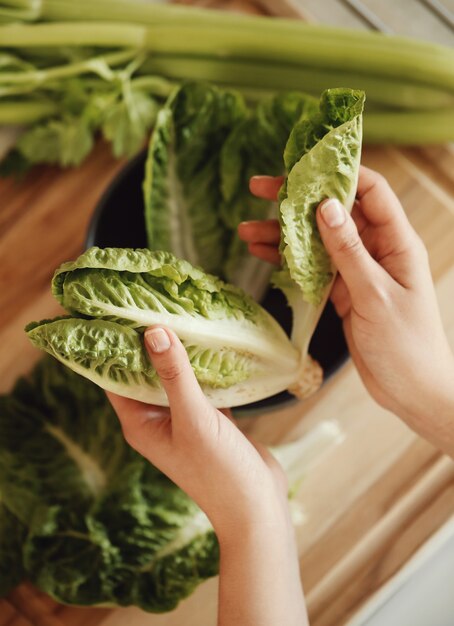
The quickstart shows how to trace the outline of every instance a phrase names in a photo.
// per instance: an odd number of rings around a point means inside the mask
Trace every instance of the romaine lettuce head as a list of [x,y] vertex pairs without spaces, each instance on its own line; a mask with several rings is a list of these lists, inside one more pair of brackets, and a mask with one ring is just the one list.
[[167,399],[144,348],[142,331],[152,324],[163,324],[175,331],[184,344],[197,377],[209,399],[217,406],[236,406],[257,400],[287,388],[297,377],[298,354],[281,327],[261,306],[239,289],[223,282],[169,253],[144,250],[91,248],[73,263],[65,263],[56,271],[53,281],[53,293],[61,304],[75,317],[60,318],[29,324],[27,334],[36,346],[47,351],[76,372],[85,376],[104,388],[128,397],[161,405],[167,404]]
[[[218,573],[218,545],[213,531],[204,513],[179,488],[126,444],[118,421],[111,406],[102,390],[48,356],[36,367],[29,380],[21,380],[10,395],[0,398],[0,595],[26,577],[59,602],[83,605],[135,605],[149,611],[159,612],[171,610],[203,580]],[[23,557],[25,573],[21,567]]]
[[[202,581],[217,574],[219,562],[218,542],[207,517],[190,498],[157,469],[127,445],[112,407],[101,389],[48,356],[35,367],[29,379],[19,381],[11,394],[0,398],[0,597],[25,578],[58,601],[69,604],[106,606],[133,605],[152,612],[170,611]],[[336,424],[320,424],[310,435],[297,442],[273,449],[288,476],[290,492],[295,493],[313,458],[340,439],[340,432]]]
[[245,103],[239,93],[219,89],[206,83],[187,83],[175,90],[159,113],[150,142],[144,184],[145,218],[149,247],[154,250],[167,250],[193,264],[200,265],[208,272],[220,273],[225,255],[226,235],[220,219],[219,210],[221,201],[219,168],[220,150],[227,136],[237,121],[242,119],[246,113]]

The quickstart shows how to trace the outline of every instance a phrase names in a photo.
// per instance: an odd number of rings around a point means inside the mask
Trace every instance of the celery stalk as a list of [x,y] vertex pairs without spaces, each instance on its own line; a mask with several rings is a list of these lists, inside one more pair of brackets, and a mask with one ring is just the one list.
[[[444,48],[433,43],[396,35],[390,36],[375,32],[306,23],[299,20],[249,15],[215,11],[208,9],[151,3],[147,0],[72,0],[40,0],[41,11],[39,19],[49,21],[81,21],[136,22],[142,25],[191,25],[213,27],[233,27],[248,30],[251,36],[265,36],[269,33],[278,33],[282,36],[294,36],[315,39],[321,46],[325,39],[347,42],[360,42],[368,46],[375,45],[382,46],[385,41],[387,46],[400,52],[402,48],[413,48],[428,52]],[[17,0],[19,4],[23,1],[29,2],[34,0]],[[14,4],[16,0],[8,0]]]
[[100,24],[91,22],[85,23],[61,22],[57,23],[29,24],[14,24],[1,27],[0,36],[0,41],[3,47],[17,48],[76,46],[111,47],[123,47],[141,49],[145,48],[147,41],[147,29],[133,24],[124,24],[124,25],[105,23]]
[[42,85],[52,80],[71,77],[86,73],[100,73],[99,62],[103,62],[113,66],[120,65],[131,60],[137,56],[137,50],[132,49],[98,56],[82,61],[39,70],[19,72],[4,72],[0,73],[0,85],[5,84],[13,85],[32,84]]
[[268,32],[265,38],[259,31],[252,33],[244,28],[227,27],[222,24],[209,26],[192,24],[182,25],[151,25],[147,27],[104,23],[63,23],[7,26],[2,28],[1,37],[3,45],[13,47],[80,45],[105,46],[122,46],[142,48],[154,53],[206,56],[213,58],[266,61],[270,63],[283,62],[293,65],[305,65],[315,68],[355,72],[362,74],[385,77],[454,90],[454,51],[440,46],[401,47],[398,53],[388,46],[386,36],[379,39],[381,45],[365,46],[364,42],[353,40],[349,42],[326,38],[322,45],[314,45],[313,37],[300,36],[283,38],[280,32]]
[[8,101],[10,102],[0,102],[0,125],[15,125],[30,124],[58,113],[59,109],[58,105],[52,102],[39,102],[37,101],[23,102]]
[[284,90],[299,90],[317,95],[325,89],[338,86],[347,86],[365,91],[369,102],[395,107],[426,110],[454,107],[454,94],[442,90],[392,79],[362,75],[354,72],[325,70],[318,70],[302,66],[275,64],[213,58],[152,55],[148,58],[139,71],[161,74],[172,79],[204,80],[239,88],[257,89],[269,91]]
[[369,112],[364,117],[364,135],[366,143],[383,143],[415,145],[442,143],[454,141],[454,110],[446,110],[423,112]]
[[454,90],[454,51],[449,49],[430,55],[403,48],[398,55],[385,46],[365,50],[363,45],[356,42],[348,44],[328,40],[321,46],[314,46],[313,42],[303,38],[287,38],[284,43],[281,35],[276,36],[270,34],[265,38],[258,36],[252,37],[241,29],[207,28],[192,25],[187,27],[179,26],[150,26],[147,30],[146,48],[153,53],[184,54],[223,58],[268,61],[269,63],[284,62],[291,64],[302,64],[316,68],[330,68],[331,70],[350,71],[405,80]]

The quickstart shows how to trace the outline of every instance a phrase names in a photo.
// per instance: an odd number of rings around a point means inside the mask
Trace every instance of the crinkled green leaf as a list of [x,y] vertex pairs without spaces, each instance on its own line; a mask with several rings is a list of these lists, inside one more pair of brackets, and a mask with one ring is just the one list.
[[149,246],[153,250],[168,250],[194,264],[203,266],[206,271],[219,273],[225,256],[226,237],[219,213],[221,199],[219,173],[220,150],[233,125],[245,116],[245,105],[239,94],[201,83],[188,83],[175,91],[159,114],[150,143],[144,183],[145,217]]
[[221,213],[224,223],[233,232],[224,267],[224,273],[228,280],[244,289],[257,300],[261,299],[268,283],[272,267],[249,253],[246,245],[240,240],[236,230],[239,223],[246,220],[258,220],[278,217],[278,203],[258,198],[249,192],[249,180],[253,175],[264,174],[277,176],[285,173],[283,154],[290,132],[297,121],[319,106],[315,99],[304,94],[290,92],[262,100],[249,117],[235,126],[222,148],[221,157],[221,184],[222,198]]
[[31,513],[39,503],[54,504],[71,502],[75,505],[90,502],[102,492],[123,465],[127,464],[133,453],[125,445],[114,413],[101,390],[51,359],[46,359],[37,366],[31,379],[18,382],[12,394],[0,397],[0,487],[5,503],[15,515],[26,524],[30,519]]
[[281,192],[280,212],[282,232],[281,249],[286,265],[283,271],[289,271],[292,279],[301,289],[305,300],[315,306],[320,304],[333,277],[331,263],[318,231],[315,214],[318,203],[327,198],[336,198],[351,211],[356,191],[361,151],[363,92],[339,88],[325,91],[321,97],[319,113],[297,123],[289,138],[284,156],[289,173],[286,183]]
[[296,354],[282,328],[261,306],[239,289],[163,251],[91,248],[74,262],[64,264],[56,271],[53,282],[53,294],[70,313],[79,317],[44,321],[30,324],[27,328],[28,335],[36,346],[47,351],[74,370],[107,389],[123,395],[156,404],[167,404],[167,400],[146,355],[142,334],[145,328],[154,324],[164,324],[178,334],[186,348],[195,373],[207,396],[218,406],[233,406],[246,403],[282,390],[295,375]]
[[[19,381],[11,394],[0,397],[0,489],[5,488],[5,500],[20,514],[24,527],[15,520],[15,529],[21,529],[19,552],[22,547],[27,578],[59,602],[83,605],[133,605],[155,612],[171,610],[203,580],[218,573],[218,545],[212,529],[205,515],[178,487],[126,444],[118,421],[104,393],[99,388],[52,359],[46,358],[37,366],[29,379]],[[20,561],[11,541],[14,537],[9,518],[3,517],[3,499],[0,512],[0,593],[21,580]],[[8,543],[3,543],[8,532]]]

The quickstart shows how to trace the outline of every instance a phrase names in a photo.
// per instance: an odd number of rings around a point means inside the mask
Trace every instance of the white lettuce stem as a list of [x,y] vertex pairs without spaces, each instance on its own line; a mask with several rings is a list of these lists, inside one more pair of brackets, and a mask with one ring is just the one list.
[[131,320],[139,327],[149,326],[157,324],[167,326],[173,330],[181,340],[189,344],[212,349],[227,349],[231,348],[240,352],[249,352],[253,355],[269,360],[286,371],[293,371],[298,360],[298,351],[293,348],[284,331],[270,315],[267,329],[271,334],[272,339],[267,339],[263,330],[252,323],[247,321],[239,322],[233,319],[212,320],[204,318],[181,314],[175,315],[136,308],[124,308],[102,303],[103,316],[110,316],[114,318]]

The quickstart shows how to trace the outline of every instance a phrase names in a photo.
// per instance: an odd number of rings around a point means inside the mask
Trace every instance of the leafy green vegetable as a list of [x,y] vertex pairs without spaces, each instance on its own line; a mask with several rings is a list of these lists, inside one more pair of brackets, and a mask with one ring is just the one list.
[[[208,81],[220,87],[238,90],[249,99],[301,89],[315,96],[328,87],[348,85],[365,91],[372,106],[366,113],[365,139],[375,143],[418,144],[443,143],[454,139],[454,51],[449,47],[397,36],[384,37],[377,33],[316,25],[293,20],[271,20],[256,16],[241,16],[138,0],[118,0],[108,3],[102,0],[4,0],[0,5],[0,124],[24,125],[36,132],[43,122],[64,123],[69,113],[65,93],[69,77],[76,78],[93,91],[92,97],[104,97],[106,83],[118,82],[119,74],[126,72],[126,82],[144,84],[149,78],[154,85],[141,91],[136,104],[121,95],[108,114],[109,119],[95,128],[112,141],[115,155],[130,154],[139,147],[153,123],[152,104],[155,98],[166,98],[174,86],[186,81]],[[24,164],[13,155],[2,170],[6,174],[24,170]],[[58,152],[44,154],[47,162],[63,163]]]
[[[28,380],[20,380],[9,395],[0,398],[0,598],[25,577],[58,601],[70,604],[116,606],[134,605],[150,612],[170,611],[200,583],[218,572],[219,552],[217,540],[207,517],[188,497],[165,476],[126,444],[113,409],[101,389],[47,356],[35,368]],[[307,438],[272,450],[288,473],[292,492],[296,489],[313,458],[340,437],[336,424],[322,424]]]
[[284,158],[288,171],[288,177],[280,192],[281,250],[284,266],[272,276],[273,283],[285,293],[293,314],[292,343],[299,350],[301,375],[300,384],[309,388],[316,387],[321,374],[316,368],[308,352],[309,343],[326,301],[334,276],[334,269],[321,240],[315,217],[318,204],[325,198],[337,198],[351,212],[356,192],[361,153],[363,92],[341,89],[331,89],[321,95],[320,112],[300,121],[293,129],[285,149]]
[[[37,122],[21,135],[14,149],[6,158],[3,172],[20,171],[24,161],[30,166],[36,163],[54,163],[65,167],[79,165],[92,150],[95,134],[100,131],[106,139],[111,142],[114,155],[118,157],[131,155],[139,149],[156,118],[158,107],[154,94],[167,95],[171,87],[166,81],[149,76],[145,78],[134,76],[143,61],[142,56],[123,51],[92,57],[75,59],[67,65],[42,70],[27,63],[21,72],[13,71],[9,79],[2,75],[7,85],[0,88],[0,94],[3,98],[0,114],[0,122],[8,123],[11,116],[22,117],[22,123]],[[36,84],[40,85],[39,94],[25,100],[25,96]],[[129,61],[126,67],[116,68],[117,63]]]
[[93,146],[93,136],[91,130],[85,121],[74,117],[66,117],[65,119],[51,120],[26,132],[19,140],[16,148],[21,155],[32,164],[41,163],[61,164],[63,166],[71,166],[80,164],[90,152]]
[[239,223],[245,220],[258,220],[278,217],[278,208],[277,203],[254,197],[249,190],[249,181],[252,176],[265,173],[269,175],[284,175],[283,152],[291,130],[297,121],[311,111],[318,109],[318,103],[314,98],[298,93],[286,93],[281,95],[262,100],[257,107],[247,118],[236,125],[223,145],[221,155],[221,186],[222,196],[221,215],[224,223],[231,230],[231,239],[224,267],[224,274],[228,281],[242,288],[259,302],[268,285],[272,269],[270,265],[250,255],[245,244],[239,238],[236,230]]
[[245,116],[245,105],[240,95],[234,92],[223,91],[204,83],[188,83],[174,92],[163,109],[159,113],[150,143],[144,184],[145,216],[149,248],[156,250],[167,250],[195,265],[202,265],[207,272],[220,273],[225,254],[226,238],[220,221],[219,208],[221,202],[219,172],[220,150],[234,124]]
[[333,277],[331,262],[321,240],[316,223],[315,214],[318,203],[327,198],[337,198],[351,211],[356,191],[361,151],[363,92],[338,88],[325,91],[320,100],[320,112],[306,119],[302,119],[292,130],[283,156],[289,175],[282,191],[280,208],[282,231],[281,249],[291,278],[302,290],[304,299],[315,306],[320,304]]
[[[280,215],[282,226],[281,250],[284,260],[283,269],[275,274],[274,283],[285,292],[294,315],[291,343],[278,323],[251,298],[242,291],[163,251],[92,248],[75,261],[62,265],[55,273],[52,288],[57,299],[72,316],[67,318],[31,323],[26,330],[34,344],[104,388],[132,398],[162,405],[167,404],[167,399],[144,348],[142,334],[147,325],[164,324],[174,330],[185,346],[195,373],[205,393],[216,406],[236,406],[264,398],[286,389],[302,397],[316,390],[322,381],[321,369],[307,355],[309,342],[324,305],[333,276],[330,260],[322,244],[315,220],[316,206],[326,197],[337,197],[351,210],[356,189],[361,147],[361,114],[365,94],[347,89],[333,89],[322,94],[319,111],[315,111],[312,103],[290,95],[280,101],[269,101],[260,110],[262,127],[282,125],[275,137],[284,136],[293,115],[304,113],[291,132],[284,153],[284,162],[289,170],[287,182],[281,191]],[[208,111],[223,102],[227,111],[231,109],[217,89],[189,85],[177,92],[174,101],[181,118],[189,120],[190,137],[197,127],[195,106],[188,107],[185,98],[205,103],[208,96]],[[146,185],[158,183],[154,174],[150,179],[150,169],[165,162],[171,151],[153,152],[161,145],[156,141],[149,160]],[[227,189],[236,190],[239,170],[233,166],[225,182]],[[193,161],[206,152],[203,140],[194,140]],[[188,158],[181,161],[181,166],[193,167]],[[161,112],[173,123],[169,109]],[[165,209],[161,216],[170,221]],[[205,205],[200,216],[205,218]]]
[[54,274],[53,293],[70,314],[78,316],[29,324],[27,333],[35,345],[47,351],[71,368],[105,388],[127,396],[158,404],[167,404],[167,399],[145,352],[142,333],[146,327],[157,323],[166,325],[175,331],[184,343],[197,377],[208,397],[218,406],[234,406],[250,402],[283,389],[297,377],[298,355],[280,326],[262,307],[240,290],[165,252],[143,250],[91,248],[74,262],[65,264]]
[[[10,396],[0,397],[0,491],[3,495],[0,509],[0,593],[4,593],[22,578],[20,552],[22,548],[27,578],[59,601],[74,604],[137,605],[145,610],[158,612],[171,610],[203,580],[218,573],[218,548],[216,538],[206,517],[184,493],[126,444],[117,419],[103,391],[51,358],[45,358],[35,369],[30,380],[20,380]],[[21,521],[20,525],[9,511],[14,511]]]

